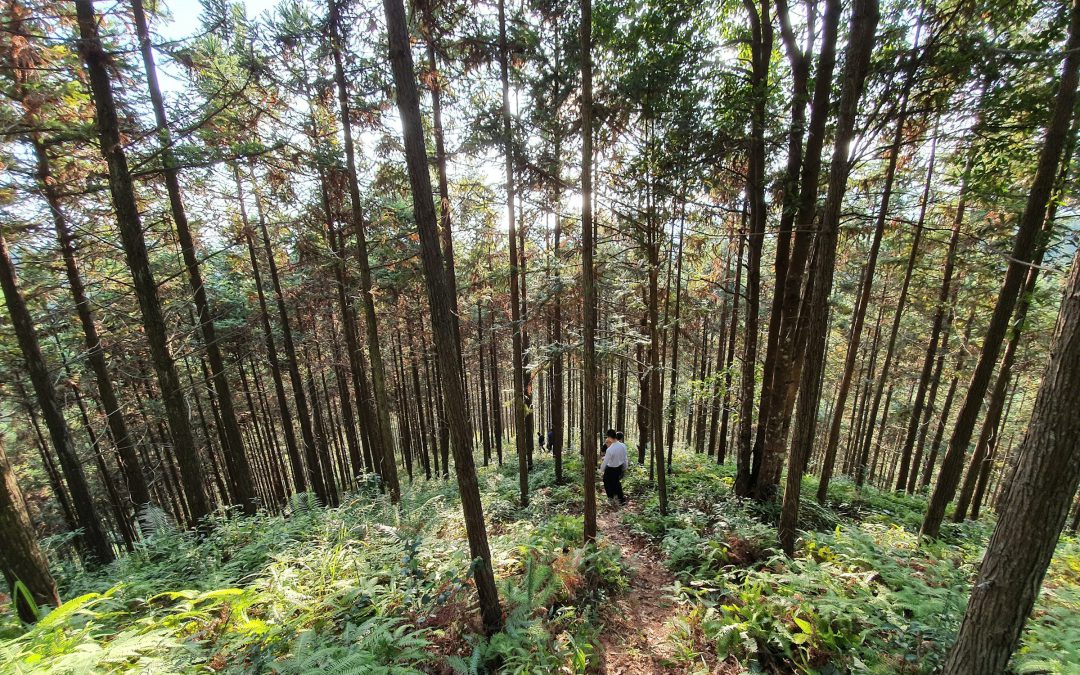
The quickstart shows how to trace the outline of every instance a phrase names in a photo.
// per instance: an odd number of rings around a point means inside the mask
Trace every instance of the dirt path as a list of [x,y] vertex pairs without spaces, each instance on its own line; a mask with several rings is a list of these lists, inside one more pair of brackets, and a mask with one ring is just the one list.
[[685,668],[672,662],[673,650],[670,638],[674,630],[670,620],[679,612],[679,607],[670,594],[674,578],[663,564],[661,554],[644,539],[631,533],[621,522],[619,512],[603,503],[598,514],[598,528],[600,536],[619,547],[624,561],[633,570],[628,590],[613,600],[604,613],[604,626],[600,642],[601,659],[600,672],[610,675],[629,675],[684,672]]

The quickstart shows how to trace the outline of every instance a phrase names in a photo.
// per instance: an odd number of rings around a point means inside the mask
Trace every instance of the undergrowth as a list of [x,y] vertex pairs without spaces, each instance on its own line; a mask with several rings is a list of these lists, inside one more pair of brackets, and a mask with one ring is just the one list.
[[[661,516],[644,468],[630,473],[629,491],[643,502],[639,512],[624,514],[623,522],[657,542],[676,578],[682,607],[675,638],[688,669],[694,662],[734,660],[749,672],[858,673],[933,673],[941,666],[956,633],[992,524],[985,521],[946,526],[940,541],[919,541],[918,530],[926,507],[925,497],[864,488],[842,479],[831,484],[827,506],[814,502],[816,479],[804,481],[799,549],[792,559],[781,554],[776,542],[777,505],[741,500],[733,495],[734,467],[718,466],[707,457],[679,454],[668,478],[671,496],[668,516]],[[1012,664],[1018,673],[1080,673],[1080,543],[1064,537],[1053,562],[1039,602]]]
[[485,639],[478,619],[463,522],[453,482],[421,480],[404,489],[400,507],[369,490],[347,495],[337,509],[321,508],[310,495],[294,496],[284,514],[243,517],[227,512],[216,514],[206,537],[164,526],[115,563],[93,574],[65,564],[55,570],[64,602],[30,627],[21,626],[8,608],[0,618],[0,668],[5,672],[274,672],[278,673],[583,672],[595,666],[596,606],[609,594],[622,589],[624,576],[616,550],[581,546],[580,487],[555,486],[550,462],[540,460],[532,476],[540,490],[528,509],[517,508],[513,467],[480,471],[492,535],[491,546],[506,622],[505,631]]
[[[107,568],[91,574],[58,557],[54,569],[65,603],[24,627],[7,606],[0,613],[0,671],[7,672],[521,673],[598,672],[602,608],[627,588],[627,571],[615,547],[582,547],[581,461],[568,457],[565,484],[556,484],[550,460],[537,458],[529,507],[519,507],[516,465],[481,469],[479,477],[505,622],[504,631],[485,638],[479,622],[463,523],[453,481],[419,481],[403,490],[401,505],[394,506],[371,485],[345,496],[339,508],[322,508],[311,495],[294,496],[284,513],[241,517],[229,512],[217,513],[204,539],[155,520],[154,534]],[[778,506],[737,499],[732,493],[734,469],[691,454],[677,453],[669,478],[670,512],[662,517],[646,467],[631,467],[624,483],[635,507],[622,512],[625,525],[660,548],[673,575],[679,605],[672,637],[675,669],[784,673],[934,673],[941,665],[957,629],[992,523],[947,524],[939,541],[920,541],[918,534],[926,498],[864,488],[842,479],[832,484],[827,505],[814,503],[815,480],[806,479],[798,553],[789,559],[775,548]],[[1080,543],[1067,537],[1062,540],[1012,666],[1016,673],[1080,673]]]

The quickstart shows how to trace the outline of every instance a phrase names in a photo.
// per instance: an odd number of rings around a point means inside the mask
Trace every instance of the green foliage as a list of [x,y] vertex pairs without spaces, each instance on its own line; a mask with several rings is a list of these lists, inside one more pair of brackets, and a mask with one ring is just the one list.
[[[452,482],[434,481],[404,489],[400,507],[366,489],[345,496],[337,509],[322,508],[311,494],[293,495],[284,515],[217,513],[203,537],[179,530],[150,509],[143,514],[148,534],[131,553],[96,574],[69,567],[56,570],[62,597],[71,598],[30,627],[21,627],[9,611],[0,625],[0,661],[15,672],[143,672],[248,671],[360,673],[406,673],[450,667],[462,672],[582,672],[595,665],[596,603],[626,587],[618,549],[581,546],[583,522],[572,503],[580,500],[580,486],[555,486],[550,460],[538,460],[534,482],[547,495],[525,510],[508,509],[491,544],[507,622],[506,631],[486,639],[479,634],[470,580],[473,564],[463,550],[464,525]],[[498,503],[515,479],[514,467],[481,470],[487,503]]]
[[[941,666],[957,631],[990,528],[986,522],[950,526],[939,541],[919,541],[918,532],[926,499],[868,488],[859,491],[846,479],[833,482],[828,506],[805,505],[800,518],[805,531],[795,558],[786,558],[775,549],[776,507],[739,500],[730,493],[729,467],[718,467],[706,458],[678,454],[671,480],[674,506],[667,517],[659,516],[655,499],[646,499],[641,513],[624,515],[624,522],[658,543],[677,579],[677,592],[685,609],[676,623],[676,650],[683,662],[694,662],[704,653],[714,653],[718,659],[733,658],[746,667],[816,673],[855,672],[894,673],[933,673]],[[1039,602],[1013,664],[1018,672],[1072,673],[1080,662],[1080,596],[1075,589],[1080,578],[1080,543],[1066,539],[1052,565]],[[817,484],[808,478],[803,494],[813,494]]]

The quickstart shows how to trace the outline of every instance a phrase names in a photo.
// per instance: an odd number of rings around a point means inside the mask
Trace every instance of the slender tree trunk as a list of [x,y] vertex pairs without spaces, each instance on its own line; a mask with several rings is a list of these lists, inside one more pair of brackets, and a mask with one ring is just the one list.
[[739,301],[742,296],[741,285],[742,261],[745,244],[745,238],[740,235],[736,258],[736,271],[733,289],[731,293],[732,299],[732,312],[729,327],[727,354],[725,364],[723,411],[721,416],[720,443],[717,453],[717,464],[724,464],[727,456],[729,419],[732,406],[731,400],[732,396],[731,388],[737,336],[739,308]]
[[991,390],[980,434],[958,497],[952,520],[958,523],[966,519],[984,463],[989,460],[989,452],[1001,420],[1012,371],[1031,300],[1035,290],[1046,246],[1052,233],[1055,207],[1051,205],[1035,255],[1019,297],[1012,323],[1009,339],[999,365],[995,382]]
[[82,538],[86,551],[95,563],[104,565],[116,558],[99,518],[59,400],[53,387],[53,378],[44,360],[33,321],[20,290],[5,238],[0,230],[0,281],[13,328],[28,373],[30,377],[38,407],[45,422],[69,489],[74,510],[83,533]]
[[[1020,290],[1037,245],[1039,231],[1043,223],[1070,127],[1076,94],[1080,54],[1080,2],[1072,2],[1070,31],[1062,74],[1033,183],[1019,226],[1003,284],[984,339],[982,349],[964,400],[959,411],[937,484],[931,498],[921,531],[923,535],[937,538],[947,505],[955,493],[963,466],[964,457]],[[958,663],[957,658],[951,658],[950,664]]]
[[[936,143],[936,137],[931,145],[931,150],[920,210],[897,305],[887,344],[883,363],[870,411],[870,421],[876,420],[878,412],[883,388],[891,373],[891,366],[900,325],[905,308],[912,276],[917,259],[930,197],[930,188],[934,170]],[[856,467],[856,486],[862,486],[865,458],[871,445],[874,434],[874,427],[871,423],[864,442],[860,466]]]
[[[797,344],[800,338],[799,323],[800,298],[810,296],[803,288],[806,265],[813,241],[818,212],[816,208],[827,120],[829,116],[837,38],[842,10],[841,0],[826,0],[824,11],[821,49],[819,53],[802,164],[794,233],[791,245],[791,254],[785,269],[783,284],[775,289],[780,304],[777,353],[764,377],[758,419],[758,432],[753,448],[740,447],[740,452],[752,454],[750,475],[744,477],[745,484],[739,494],[770,499],[779,481],[785,456],[788,428],[797,391],[803,359]],[[744,402],[747,425],[753,406]],[[752,384],[744,387],[753,399]],[[748,313],[751,308],[748,288]],[[747,435],[740,444],[749,443]]]
[[498,8],[499,18],[499,31],[500,67],[502,87],[502,137],[505,159],[509,251],[510,259],[510,293],[512,336],[513,419],[519,471],[520,506],[528,506],[529,497],[528,476],[528,437],[526,425],[523,361],[523,318],[521,314],[520,279],[517,228],[515,202],[514,162],[509,95],[509,56],[506,29],[504,0],[499,0]]
[[924,400],[928,388],[936,390],[936,381],[931,385],[936,360],[938,377],[945,357],[944,338],[940,356],[936,356],[939,337],[944,323],[951,320],[952,313],[948,307],[960,230],[964,218],[967,180],[974,160],[973,154],[969,154],[961,184],[959,201],[957,205],[945,260],[942,282],[931,328],[931,333],[917,387],[916,395],[902,450],[901,470],[896,489],[902,489],[901,483],[906,479],[907,492],[913,493],[923,446],[921,440],[909,468],[908,458],[916,442],[916,437],[919,433],[924,439],[934,396],[931,392],[926,418],[922,416]]
[[301,375],[289,316],[266,221],[265,211],[258,190],[253,190],[258,213],[258,223],[277,306],[285,353],[286,365],[289,371],[291,385],[303,442],[307,481],[322,504],[330,504],[332,500],[319,462],[318,449],[312,424],[312,419],[308,397],[304,390],[303,379]]
[[924,469],[920,485],[925,489],[929,484],[933,474],[943,437],[959,382],[959,378],[963,368],[970,338],[974,315],[973,309],[967,321],[961,346],[958,353],[953,377],[943,405],[938,425]]
[[476,303],[477,313],[477,339],[479,374],[479,380],[478,384],[480,405],[479,414],[482,430],[484,458],[484,467],[489,465],[492,452],[492,447],[489,426],[489,422],[485,360],[483,333],[483,318],[481,301],[478,296]]
[[[636,415],[636,420],[638,431],[638,465],[645,465],[646,455],[650,444],[649,433],[649,427],[651,404],[651,396],[649,392],[649,386],[651,379],[651,373],[644,346],[639,343],[636,347],[637,374],[639,393]],[[643,314],[639,329],[642,335],[649,335],[649,314],[647,310]],[[648,295],[646,287],[644,299],[647,307]]]
[[679,241],[676,266],[675,310],[673,323],[670,328],[673,332],[672,345],[672,363],[667,412],[667,471],[670,472],[672,468],[673,450],[675,431],[675,417],[677,402],[679,347],[680,329],[682,262],[683,264],[683,240],[685,221],[685,202],[682,206],[683,212],[680,223]]
[[274,383],[279,417],[285,437],[286,448],[290,461],[294,488],[297,493],[306,492],[308,484],[295,433],[292,414],[289,407],[280,367],[280,361],[270,321],[270,315],[264,291],[252,230],[249,225],[239,173],[234,169],[234,177],[236,182],[242,221],[245,227],[244,233],[260,309],[260,316],[271,374]]
[[[1018,381],[1014,381],[1011,393],[999,423],[992,436],[987,442],[988,447],[985,459],[981,464],[977,482],[972,499],[970,519],[978,521],[983,501],[990,479],[993,467],[995,454],[1001,436],[1008,421],[1013,402],[1015,398]],[[1006,471],[1003,465],[999,475]]]
[[[650,208],[650,219],[652,223],[648,233],[649,278],[648,283],[648,308],[650,351],[649,377],[650,415],[649,428],[652,438],[649,444],[651,451],[650,460],[651,464],[650,477],[655,469],[659,503],[659,508],[662,515],[667,515],[666,468],[663,455],[663,404],[660,356],[659,295],[658,283],[660,266],[660,253],[662,230]],[[595,440],[582,438],[582,443],[595,442]]]
[[47,150],[36,138],[34,144],[38,165],[37,183],[48,203],[56,231],[69,285],[83,332],[87,360],[94,374],[101,403],[104,409],[109,430],[120,457],[120,466],[124,476],[130,498],[137,510],[151,501],[149,489],[138,460],[135,440],[129,430],[126,418],[120,406],[107,365],[96,323],[80,272],[76,255],[76,246],[61,205],[52,176]]
[[452,300],[439,245],[435,214],[405,12],[402,0],[383,0],[389,34],[389,53],[396,86],[415,216],[419,233],[422,260],[436,340],[443,357],[442,369],[445,405],[450,422],[458,485],[474,569],[474,581],[477,589],[485,631],[490,635],[502,628],[502,615],[494,578],[472,452],[472,435],[464,402],[460,353],[451,315]]
[[240,428],[236,415],[232,395],[219,345],[214,322],[194,245],[180,188],[178,163],[172,149],[172,141],[162,95],[159,86],[150,37],[142,0],[131,0],[132,8],[160,144],[164,178],[173,218],[198,316],[198,324],[209,362],[214,397],[220,414],[224,439],[223,451],[229,480],[229,495],[249,516],[255,512],[255,490]]
[[49,480],[50,488],[58,504],[65,524],[70,532],[79,529],[78,521],[59,471],[48,449],[48,444],[42,431],[37,412],[38,408],[35,402],[26,390],[21,378],[16,378],[14,384],[19,401],[29,417],[40,458]]
[[704,391],[704,386],[712,374],[713,365],[711,359],[712,336],[705,331],[707,322],[703,316],[702,322],[703,326],[701,348],[702,366],[699,372],[699,394],[696,406],[696,415],[694,431],[694,447],[696,453],[701,454],[705,452],[706,446],[706,424],[708,409],[708,399],[701,395]]
[[107,466],[99,437],[91,420],[80,390],[71,370],[58,336],[54,334],[53,338],[61,357],[64,373],[80,414],[81,421],[89,439],[99,473],[107,492],[117,526],[124,540],[126,551],[133,551],[136,534],[132,525],[132,518],[123,504],[118,491]]
[[375,309],[365,225],[361,204],[354,146],[352,136],[351,119],[348,90],[344,71],[338,0],[328,0],[330,19],[330,44],[334,59],[335,75],[346,159],[352,219],[358,246],[357,257],[360,267],[360,284],[363,303],[372,389],[376,416],[371,420],[378,424],[371,437],[377,442],[381,477],[389,491],[392,503],[400,501],[400,490],[395,459],[395,450],[390,417],[390,406],[386,391],[386,378],[378,331],[378,322]]
[[[947,313],[936,358],[923,412],[914,453],[911,464],[911,471],[908,478],[907,491],[910,495],[914,493],[919,479],[926,439],[931,419],[935,410],[937,394],[948,350],[948,346],[953,320],[954,312],[951,307],[946,309]],[[955,299],[955,290],[953,297]]]
[[597,293],[594,263],[594,235],[592,203],[592,0],[581,0],[581,23],[580,32],[582,63],[581,67],[582,91],[580,110],[582,125],[582,230],[583,348],[583,368],[584,404],[582,410],[582,433],[584,453],[584,540],[586,544],[594,543],[596,536],[596,477],[598,424],[597,413],[597,370],[595,340],[597,317]]
[[[550,390],[551,400],[549,450],[553,456],[555,467],[555,484],[562,484],[565,479],[563,475],[563,456],[564,440],[563,436],[564,414],[564,366],[562,325],[563,321],[561,281],[554,292],[552,315],[552,344],[554,353],[552,358]],[[562,272],[561,265],[562,261],[561,244],[563,220],[561,210],[562,206],[561,171],[561,133],[556,132],[554,142],[554,177],[553,182],[555,186],[554,209],[553,257],[557,274],[561,277]],[[557,48],[555,58],[557,73],[560,53]],[[557,79],[553,85],[557,89],[559,85]]]
[[873,48],[879,15],[877,0],[856,0],[853,4],[836,128],[836,132],[827,193],[817,237],[815,264],[811,273],[812,294],[806,304],[810,319],[807,330],[805,366],[802,371],[796,425],[797,432],[793,440],[788,461],[788,472],[779,527],[779,537],[782,548],[789,556],[793,554],[798,516],[802,474],[814,443],[826,354],[829,312],[828,301],[831,294],[842,202],[846,187],[849,168],[848,148],[854,133],[854,125]]
[[855,362],[859,352],[867,307],[870,299],[879,251],[887,219],[896,169],[903,142],[903,135],[907,114],[907,98],[913,79],[913,73],[911,68],[905,81],[905,86],[901,94],[900,111],[896,122],[891,146],[888,151],[888,159],[881,200],[877,215],[873,237],[863,272],[863,280],[856,303],[853,322],[847,346],[844,367],[836,397],[824,452],[817,496],[819,503],[825,503],[828,486],[830,482],[848,397],[855,370]]
[[174,450],[179,463],[186,496],[195,523],[210,513],[210,506],[205,491],[203,475],[176,366],[168,346],[167,332],[155,281],[150,268],[147,250],[131,177],[120,136],[119,123],[109,75],[109,58],[101,44],[92,0],[75,0],[81,39],[79,45],[80,54],[87,67],[95,107],[97,128],[101,151],[109,169],[109,182],[113,205],[128,266],[132,274],[145,330],[167,417]]
[[[495,332],[495,314],[489,303],[489,315],[491,322],[490,333],[490,350],[491,396],[491,413],[496,453],[499,467],[503,462],[503,441],[504,437],[503,424],[501,391],[497,355],[497,342]],[[557,460],[557,466],[561,464],[561,452]],[[556,434],[561,435],[561,428],[556,431]]]

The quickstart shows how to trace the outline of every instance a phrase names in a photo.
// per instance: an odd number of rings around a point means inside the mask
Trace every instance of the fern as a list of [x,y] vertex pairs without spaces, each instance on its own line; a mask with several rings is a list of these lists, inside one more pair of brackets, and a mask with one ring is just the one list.
[[286,513],[294,519],[304,519],[309,518],[317,514],[320,509],[320,504],[317,496],[311,492],[304,492],[292,495],[289,499]]
[[175,523],[167,512],[152,503],[147,503],[138,507],[137,516],[141,531],[145,537],[151,537],[176,533],[178,529]]

